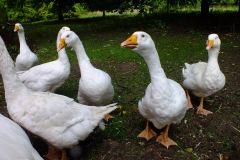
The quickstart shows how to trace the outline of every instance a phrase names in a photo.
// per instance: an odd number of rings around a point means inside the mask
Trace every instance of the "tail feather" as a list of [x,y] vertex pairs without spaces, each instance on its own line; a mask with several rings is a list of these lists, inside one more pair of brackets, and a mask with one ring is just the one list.
[[99,115],[103,115],[104,116],[110,113],[116,109],[117,109],[117,105],[116,107],[117,103],[112,103],[114,104],[110,104],[105,106],[96,107],[95,110],[94,108],[95,114]]
[[186,63],[184,63],[185,67],[182,68],[182,74],[185,79],[186,77],[186,76],[189,72],[190,64]]
[[184,63],[184,64],[187,70],[189,68],[190,64],[186,63]]

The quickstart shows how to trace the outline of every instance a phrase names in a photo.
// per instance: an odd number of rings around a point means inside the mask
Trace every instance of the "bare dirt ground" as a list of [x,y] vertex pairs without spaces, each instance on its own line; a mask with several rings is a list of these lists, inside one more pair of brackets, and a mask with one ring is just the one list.
[[[193,97],[193,103],[195,108],[188,111],[184,120],[180,124],[172,126],[170,133],[171,138],[178,142],[178,146],[167,149],[156,143],[154,139],[147,142],[136,137],[139,132],[144,128],[145,123],[143,119],[139,114],[137,110],[137,104],[134,105],[132,111],[129,115],[127,125],[120,129],[126,130],[125,135],[121,137],[121,135],[114,138],[106,133],[112,130],[108,130],[103,133],[97,129],[94,133],[90,135],[88,139],[80,144],[82,147],[82,151],[81,160],[219,160],[222,154],[222,160],[240,160],[240,72],[240,37],[239,33],[231,34],[227,33],[223,33],[220,39],[230,39],[234,42],[233,44],[229,43],[229,47],[224,47],[224,49],[220,55],[219,61],[221,69],[226,77],[226,84],[223,90],[220,91],[216,94],[205,99],[205,107],[215,113],[206,117],[204,116],[196,115],[196,107],[199,103],[199,99],[197,97]],[[127,79],[132,75],[135,74],[139,67],[132,62],[127,61],[120,63],[111,63],[113,69],[120,71],[123,76]],[[35,147],[43,156],[46,152],[46,144],[34,136],[30,134],[30,136]],[[4,90],[2,82],[0,80],[0,98],[1,102],[0,113],[8,116],[4,99]],[[182,32],[181,28],[175,32]],[[125,86],[121,86],[123,91],[125,90]],[[97,61],[95,65],[99,65]],[[138,126],[141,122],[142,126]],[[117,133],[115,128],[114,133]],[[159,133],[160,131],[155,130]],[[79,71],[74,72],[79,73]]]
[[[221,154],[222,160],[240,160],[240,76],[239,72],[240,68],[240,46],[235,45],[223,51],[220,56],[220,60],[221,68],[226,77],[226,84],[223,90],[212,96],[205,99],[205,106],[215,113],[206,117],[204,116],[196,115],[196,107],[199,103],[199,99],[197,97],[193,97],[193,103],[195,107],[194,109],[188,111],[186,117],[181,124],[172,127],[170,135],[176,139],[180,139],[181,143],[178,147],[173,147],[167,150],[153,140],[148,142],[141,140],[134,141],[129,139],[120,140],[108,139],[100,140],[97,138],[98,134],[93,135],[85,146],[85,150],[91,150],[91,153],[85,151],[82,159],[116,160],[175,160],[219,160]],[[236,34],[225,34],[223,38],[230,38],[234,41],[240,41],[240,36]],[[133,131],[132,133],[128,133],[129,135],[134,134],[137,136],[137,132]],[[95,158],[91,158],[93,154]],[[127,66],[124,66],[126,71]],[[95,140],[97,140],[97,146]],[[129,67],[131,68],[132,63]]]

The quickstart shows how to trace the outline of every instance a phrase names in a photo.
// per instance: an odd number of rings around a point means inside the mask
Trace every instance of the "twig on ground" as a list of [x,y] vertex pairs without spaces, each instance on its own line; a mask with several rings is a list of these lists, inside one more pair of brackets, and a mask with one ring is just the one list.
[[221,103],[216,112],[219,112],[222,107],[222,103]]
[[236,131],[240,133],[240,130],[235,127],[231,125],[232,128]]

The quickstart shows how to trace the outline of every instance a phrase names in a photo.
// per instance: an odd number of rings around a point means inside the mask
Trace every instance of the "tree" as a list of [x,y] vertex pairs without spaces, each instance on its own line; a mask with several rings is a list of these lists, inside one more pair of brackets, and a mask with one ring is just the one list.
[[0,11],[1,15],[0,18],[0,24],[6,22],[8,20],[6,6],[6,1],[4,0],[0,0]]
[[240,16],[240,0],[238,0],[238,13]]
[[203,16],[207,16],[209,13],[209,8],[210,4],[209,0],[202,0],[201,3],[201,15]]
[[125,0],[83,0],[83,2],[87,7],[90,11],[102,11],[103,13],[103,17],[105,17],[105,12],[108,11],[117,11]]
[[[64,15],[63,17],[64,12],[69,11],[76,2],[81,1],[79,0],[54,0],[56,1],[48,0],[16,0],[14,1],[10,0],[6,0],[7,2],[7,8],[12,9],[14,10],[13,14],[18,14],[18,13],[22,14],[18,16],[19,19],[27,17],[24,12],[26,8],[29,10],[31,10],[33,13],[35,10],[35,14],[38,14],[38,10],[44,7],[44,6],[48,6],[50,4],[54,4],[50,6],[52,7],[50,8],[46,7],[51,10],[51,12],[57,15],[59,21],[63,21],[64,19]],[[43,12],[45,11],[43,10],[42,10]]]
[[164,9],[169,13],[171,5],[172,6],[189,6],[189,5],[193,6],[197,4],[198,0],[127,0],[126,1],[123,8],[126,10],[126,9],[137,10],[141,13],[139,14],[145,14],[149,12],[158,12],[162,10],[160,9]]
[[[64,20],[64,16],[63,13],[71,9],[74,4],[75,3],[79,1],[80,0],[55,0],[54,3],[53,8],[53,12],[55,12],[58,16],[58,21],[62,21]],[[36,3],[49,3],[53,1],[51,0],[40,0],[42,1],[35,0],[31,0],[34,1]]]

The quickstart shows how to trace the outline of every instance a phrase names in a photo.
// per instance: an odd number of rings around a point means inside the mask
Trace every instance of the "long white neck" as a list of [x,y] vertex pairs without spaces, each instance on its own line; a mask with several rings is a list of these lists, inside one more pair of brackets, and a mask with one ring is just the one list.
[[[63,63],[65,63],[65,64],[70,66],[69,58],[68,58],[65,48],[62,48],[62,49],[58,51],[58,60],[59,60]],[[58,50],[58,47],[60,42],[60,38],[62,34],[63,31],[61,29],[58,33],[56,43],[56,49]]]
[[2,77],[4,85],[5,93],[5,97],[7,101],[11,98],[15,98],[13,97],[17,92],[21,91],[26,90],[26,87],[20,81],[17,76],[12,58],[10,56],[5,46],[0,46],[0,70]]
[[64,48],[59,51],[58,52],[58,60],[59,60],[64,63],[66,64],[70,63],[69,60],[69,59],[66,52],[65,48]]
[[164,72],[164,71],[161,66],[158,54],[156,49],[155,46],[150,49],[142,51],[141,52],[140,54],[144,59],[147,64],[150,74],[151,79],[151,83],[156,84],[162,83],[166,83],[167,78]]
[[219,65],[218,62],[218,57],[220,49],[221,48],[215,48],[208,50],[208,63],[206,72],[211,72],[209,73],[213,72],[217,72],[220,71]]
[[74,44],[73,47],[74,51],[75,50],[77,57],[80,69],[81,75],[85,74],[84,73],[84,70],[87,71],[85,70],[93,67],[88,56],[87,55],[83,45],[80,39],[78,38]]
[[26,53],[23,51],[27,50],[31,50],[30,49],[27,44],[26,41],[24,31],[20,31],[19,30],[18,35],[20,46],[20,53]]

